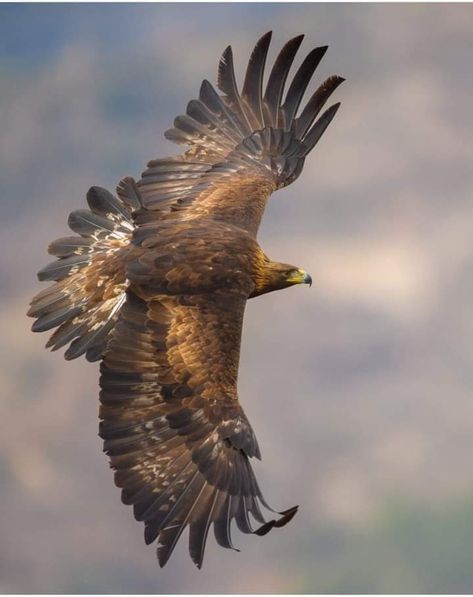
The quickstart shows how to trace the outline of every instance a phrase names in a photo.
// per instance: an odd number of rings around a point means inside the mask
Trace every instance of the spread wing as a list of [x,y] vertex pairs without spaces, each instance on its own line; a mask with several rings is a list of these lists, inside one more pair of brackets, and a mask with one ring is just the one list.
[[[247,294],[233,291],[204,295],[159,296],[146,303],[130,290],[101,367],[101,436],[105,441],[104,447],[115,470],[115,482],[122,490],[122,502],[134,505],[134,517],[145,522],[145,539],[148,544],[158,538],[158,559],[161,566],[166,563],[184,529],[190,527],[189,549],[192,559],[201,567],[207,535],[212,524],[217,542],[224,547],[232,547],[230,528],[233,518],[242,532],[264,534],[273,527],[285,525],[296,512],[296,507],[282,513],[280,518],[266,522],[261,512],[260,504],[268,508],[258,486],[249,462],[250,457],[259,457],[259,448],[253,431],[238,401],[236,386],[242,323]],[[250,513],[262,526],[254,532],[249,517]]]
[[241,94],[237,89],[231,46],[224,51],[218,70],[218,87],[223,95],[219,95],[209,81],[203,80],[198,98],[189,101],[185,115],[176,117],[173,128],[166,132],[166,138],[190,147],[183,155],[151,161],[138,184],[147,208],[159,211],[159,217],[195,218],[206,214],[245,228],[255,236],[267,201],[273,191],[289,184],[297,178],[302,170],[305,158],[316,144],[336,113],[339,104],[332,105],[316,120],[327,100],[344,78],[331,76],[313,93],[303,110],[299,112],[301,101],[312,76],[328,47],[317,47],[309,53],[295,74],[284,97],[284,90],[286,79],[303,36],[294,37],[282,49],[275,61],[263,92],[263,73],[271,37],[270,31],[258,41],[250,58]]

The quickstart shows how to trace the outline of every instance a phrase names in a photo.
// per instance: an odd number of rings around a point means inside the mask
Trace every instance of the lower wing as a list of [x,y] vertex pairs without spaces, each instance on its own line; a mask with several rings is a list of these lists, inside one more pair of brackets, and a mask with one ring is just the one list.
[[[148,544],[158,539],[158,559],[161,566],[165,566],[184,528],[190,527],[189,549],[191,557],[199,568],[202,563],[207,536],[212,524],[217,542],[223,547],[232,548],[230,527],[233,518],[243,533],[264,534],[274,527],[284,526],[294,515],[297,507],[283,512],[279,518],[265,521],[259,505],[270,509],[262,496],[249,461],[249,457],[260,456],[254,433],[237,399],[236,386],[241,330],[246,296],[160,296],[146,303],[130,290],[101,366],[101,437],[115,473],[115,482],[122,490],[122,502],[133,505],[135,518],[145,523],[145,540]],[[250,514],[260,526],[254,531],[250,519]]]

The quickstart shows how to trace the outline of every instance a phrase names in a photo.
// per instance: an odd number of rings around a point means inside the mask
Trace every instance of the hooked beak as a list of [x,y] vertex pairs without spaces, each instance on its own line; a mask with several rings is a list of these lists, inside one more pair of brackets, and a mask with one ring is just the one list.
[[293,272],[292,276],[288,278],[288,282],[295,284],[307,284],[312,285],[312,279],[310,275],[306,271],[301,269],[298,269]]

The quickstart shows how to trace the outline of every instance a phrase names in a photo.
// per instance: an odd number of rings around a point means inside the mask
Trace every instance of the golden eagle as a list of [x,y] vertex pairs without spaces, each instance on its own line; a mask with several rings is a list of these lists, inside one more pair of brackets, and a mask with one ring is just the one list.
[[[306,88],[327,47],[314,48],[305,58],[284,95],[285,82],[303,36],[290,39],[277,56],[263,92],[263,73],[271,35],[270,31],[257,42],[249,61],[241,93],[235,79],[231,46],[224,51],[218,69],[217,90],[204,79],[197,99],[190,100],[184,115],[177,116],[166,137],[189,148],[178,156],[152,160],[138,182],[126,177],[117,187],[116,196],[101,187],[92,187],[87,194],[88,210],[72,211],[67,222],[76,236],[57,239],[49,247],[49,252],[59,258],[38,273],[39,280],[56,282],[33,298],[28,314],[36,319],[32,328],[35,333],[57,328],[46,345],[54,350],[67,345],[66,360],[85,354],[89,361],[100,360],[100,433],[125,504],[133,505],[135,518],[144,522],[146,544],[158,540],[157,558],[164,567],[185,527],[190,526],[189,551],[194,562],[201,567],[208,532],[212,524],[216,540],[223,547],[232,548],[230,529],[233,518],[242,532],[261,535],[288,522],[296,512],[296,506],[266,522],[260,506],[270,510],[258,486],[249,459],[261,455],[255,435],[237,397],[237,378],[243,317],[247,299],[296,284],[312,282],[309,274],[296,266],[270,261],[255,239],[269,195],[294,181],[301,173],[306,155],[312,150],[337,112],[339,103],[332,105],[316,120],[325,103],[343,79],[332,75],[316,90],[300,112],[299,107]],[[261,526],[254,531],[249,515]]]

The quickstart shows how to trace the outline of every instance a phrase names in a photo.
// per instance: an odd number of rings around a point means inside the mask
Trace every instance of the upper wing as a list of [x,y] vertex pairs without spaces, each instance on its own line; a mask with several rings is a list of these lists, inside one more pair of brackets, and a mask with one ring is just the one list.
[[[208,530],[213,523],[216,540],[224,547],[231,547],[230,527],[233,517],[242,532],[262,534],[289,521],[295,513],[295,508],[288,510],[278,520],[264,521],[258,502],[269,508],[263,499],[249,462],[249,457],[260,457],[254,433],[238,401],[236,387],[242,323],[246,296],[235,291],[212,295],[159,296],[147,303],[130,291],[101,366],[101,421],[100,433],[114,469],[116,484],[123,489],[123,503],[133,504],[135,517],[145,522],[145,539],[148,544],[158,538],[158,557],[161,567],[166,563],[186,525],[190,526],[189,551],[195,563],[201,567]],[[249,521],[249,513],[264,526],[254,532]]]
[[186,113],[175,119],[173,128],[166,132],[166,138],[191,147],[181,156],[151,161],[138,184],[147,208],[162,211],[162,217],[173,217],[192,218],[208,214],[242,226],[255,236],[267,201],[273,191],[289,184],[300,174],[306,156],[316,144],[337,111],[339,103],[330,107],[314,122],[330,95],[344,79],[337,76],[330,77],[315,91],[299,115],[298,110],[305,91],[316,68],[326,51],[327,47],[316,48],[309,53],[296,73],[284,98],[283,94],[286,80],[296,53],[303,39],[302,35],[292,39],[283,47],[272,68],[263,95],[263,73],[272,32],[268,32],[258,41],[250,58],[241,95],[236,86],[231,46],[226,49],[220,61],[218,73],[218,88],[224,93],[220,96],[208,81],[203,80],[198,98],[188,102]]

